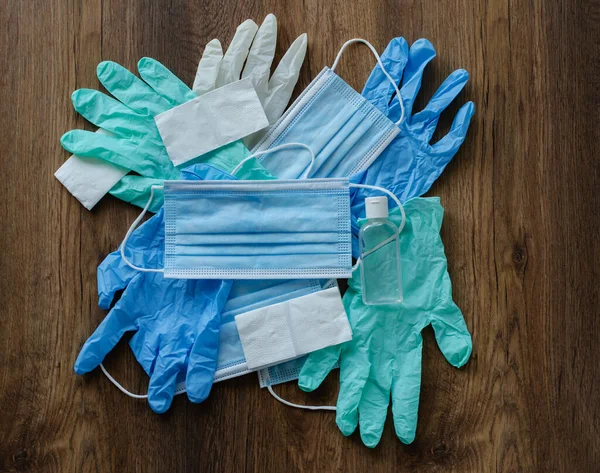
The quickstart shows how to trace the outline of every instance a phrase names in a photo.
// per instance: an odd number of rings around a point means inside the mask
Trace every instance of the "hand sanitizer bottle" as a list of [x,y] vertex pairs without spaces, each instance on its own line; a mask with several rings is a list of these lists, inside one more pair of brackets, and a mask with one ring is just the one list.
[[361,228],[359,233],[360,261],[362,293],[363,304],[374,305],[393,304],[402,302],[401,272],[399,238],[398,228],[388,219],[388,204],[387,197],[372,197],[365,200],[367,222]]

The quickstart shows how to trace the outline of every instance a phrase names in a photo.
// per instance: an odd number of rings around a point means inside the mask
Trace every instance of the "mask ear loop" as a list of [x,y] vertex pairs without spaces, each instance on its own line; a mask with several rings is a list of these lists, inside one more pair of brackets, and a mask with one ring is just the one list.
[[258,156],[268,154],[272,152],[287,148],[296,147],[300,147],[304,148],[309,151],[311,158],[311,162],[307,169],[303,172],[303,179],[307,178],[311,171],[315,162],[315,157],[314,153],[311,148],[307,145],[302,143],[293,142],[276,146],[269,149],[263,151],[259,151],[250,155],[245,158],[232,170],[231,174],[235,176],[242,166],[246,162]]
[[346,41],[341,47],[331,68],[331,71],[334,71],[340,60],[342,54],[346,47],[353,43],[361,43],[366,45],[371,51],[375,57],[379,66],[386,77],[390,82],[394,88],[401,108],[401,115],[398,121],[394,122],[396,126],[400,125],[404,120],[405,114],[405,110],[402,98],[398,86],[386,70],[375,48],[367,41],[361,38],[356,38]]
[[128,396],[137,399],[144,399],[148,398],[148,394],[142,395],[144,394],[136,394],[129,391],[125,388],[117,381],[110,374],[103,365],[104,364],[100,363],[100,367],[102,371],[107,378],[111,382],[122,392]]
[[125,248],[128,240],[131,235],[136,228],[147,212],[153,199],[155,190],[164,188],[164,186],[154,185],[151,187],[151,191],[149,199],[143,210],[130,227],[125,236],[120,247],[120,253],[123,260],[127,265],[133,269],[144,272],[164,272],[164,269],[144,268],[136,266],[128,260],[125,254]]
[[[300,405],[292,403],[278,396],[274,391],[271,386],[267,386],[268,390],[273,397],[280,402],[288,406],[308,410],[321,410],[336,411],[336,406],[320,406]],[[131,392],[121,385],[107,370],[100,362],[100,368],[109,381],[121,391],[128,396],[135,399],[147,399],[149,394],[136,394]],[[186,393],[186,388],[175,391],[174,396]]]
[[[107,378],[112,383],[122,392],[128,396],[135,399],[148,399],[148,394],[136,394],[129,391],[120,384],[107,370],[100,362],[100,367],[102,371]],[[184,393],[187,391],[184,389],[182,390],[176,390],[174,395],[179,395]]]
[[336,406],[321,406],[301,405],[290,402],[278,396],[274,391],[271,386],[266,386],[271,395],[277,400],[283,404],[292,407],[308,410],[319,410],[336,411]]

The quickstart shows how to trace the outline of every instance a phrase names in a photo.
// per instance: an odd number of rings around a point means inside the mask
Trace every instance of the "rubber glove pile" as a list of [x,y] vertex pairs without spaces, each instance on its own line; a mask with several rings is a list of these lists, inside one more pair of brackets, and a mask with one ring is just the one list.
[[[314,351],[309,356],[258,369],[261,386],[271,385],[297,379],[301,390],[315,390],[331,370],[340,366],[340,389],[335,416],[342,434],[351,435],[359,424],[363,444],[374,448],[380,440],[390,400],[397,437],[406,444],[415,439],[421,375],[422,329],[432,324],[441,352],[455,368],[466,364],[472,349],[471,338],[459,308],[452,302],[452,290],[440,233],[443,211],[438,198],[422,198],[463,144],[475,107],[470,101],[461,107],[448,134],[434,144],[430,143],[442,111],[457,97],[469,79],[466,70],[457,70],[446,79],[424,109],[413,114],[413,106],[420,88],[425,67],[436,56],[432,44],[423,38],[409,46],[403,38],[393,38],[381,56],[381,67],[376,64],[361,95],[400,128],[398,133],[367,168],[349,177],[352,183],[385,188],[396,196],[403,205],[406,220],[399,236],[404,300],[398,304],[371,306],[363,304],[359,271],[355,269],[342,302],[352,332],[350,341]],[[277,128],[296,84],[308,45],[305,33],[295,40],[270,77],[276,45],[276,18],[269,14],[260,28],[250,19],[240,25],[225,55],[218,40],[207,43],[191,89],[157,60],[144,58],[138,63],[139,78],[115,62],[105,61],[98,66],[98,79],[113,97],[86,88],[75,91],[72,97],[75,110],[100,129],[96,133],[80,130],[67,131],[60,142],[73,155],[56,173],[57,178],[89,210],[106,194],[158,213],[130,235],[127,252],[134,265],[157,269],[164,264],[165,234],[162,194],[149,201],[152,188],[169,180],[272,180],[278,178],[248,151],[271,129]],[[160,273],[139,272],[124,260],[119,249],[107,256],[98,268],[99,306],[111,311],[83,346],[75,364],[76,374],[84,374],[99,366],[120,389],[128,393],[102,368],[102,361],[127,331],[135,331],[130,343],[133,353],[150,378],[148,394],[133,397],[147,397],[151,408],[160,414],[169,408],[174,395],[185,392],[193,403],[206,399],[214,382],[255,371],[248,366],[232,316],[260,309],[273,310],[283,303],[287,312],[297,298],[318,295],[337,287],[333,281],[258,281],[203,279],[167,279]],[[200,99],[212,100],[233,83],[255,94],[270,127],[229,141],[221,139],[218,147],[183,163],[174,163],[155,117],[193,105]],[[354,257],[360,257],[356,237],[364,220],[364,200],[373,191],[360,187],[351,195],[351,217]],[[401,208],[390,211],[390,220],[400,226]],[[111,309],[117,290],[125,290]],[[308,137],[303,145],[312,146]]]

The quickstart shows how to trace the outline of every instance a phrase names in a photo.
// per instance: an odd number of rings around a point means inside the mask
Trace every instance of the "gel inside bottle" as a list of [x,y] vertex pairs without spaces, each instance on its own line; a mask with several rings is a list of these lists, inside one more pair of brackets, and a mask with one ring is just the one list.
[[399,238],[398,228],[388,219],[388,204],[387,197],[372,197],[365,200],[367,222],[361,228],[359,234],[359,243],[361,259],[360,265],[363,303],[367,305],[376,305],[402,303],[401,272]]

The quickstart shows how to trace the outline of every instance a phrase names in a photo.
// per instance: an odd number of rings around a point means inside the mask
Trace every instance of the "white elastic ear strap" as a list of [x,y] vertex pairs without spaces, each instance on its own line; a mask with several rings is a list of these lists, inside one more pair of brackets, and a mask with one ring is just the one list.
[[105,376],[122,392],[128,396],[137,399],[144,399],[148,398],[148,395],[136,394],[129,391],[125,388],[117,381],[110,374],[103,365],[104,364],[100,363],[100,367]]
[[307,145],[302,143],[292,142],[294,143],[288,143],[276,146],[269,149],[263,151],[259,151],[248,156],[241,161],[233,170],[231,174],[235,176],[244,163],[258,156],[268,154],[282,149],[295,147],[299,147],[304,148],[309,151],[311,158],[311,162],[307,169],[303,173],[303,178],[307,178],[315,162],[315,157],[314,153],[311,148]]
[[[268,390],[273,397],[280,402],[288,406],[308,410],[323,410],[336,411],[336,406],[318,406],[300,405],[292,403],[278,396],[273,390],[271,386],[267,386]],[[149,394],[140,394],[132,393],[121,385],[106,369],[101,362],[100,368],[109,381],[115,385],[119,390],[128,396],[135,399],[147,399]],[[175,391],[174,395],[181,395],[187,391],[183,389]]]
[[123,260],[127,265],[133,269],[144,272],[164,272],[164,269],[160,269],[146,268],[139,267],[130,262],[125,255],[125,248],[128,240],[131,235],[136,228],[139,223],[147,212],[150,206],[153,199],[155,190],[164,188],[164,186],[152,185],[149,200],[140,214],[132,224],[126,234],[121,245],[120,250],[121,256]]
[[293,407],[308,410],[319,410],[336,411],[336,406],[325,406],[327,405],[321,406],[301,405],[292,403],[282,398],[275,393],[271,386],[267,386],[269,393],[277,400],[283,404],[288,405],[286,406]]
[[400,105],[401,111],[401,115],[399,119],[395,124],[399,125],[403,122],[405,115],[405,111],[404,106],[400,92],[398,86],[389,74],[385,68],[381,60],[379,55],[374,47],[367,41],[361,38],[355,38],[349,40],[343,44],[331,68],[332,71],[334,71],[338,64],[340,60],[342,54],[346,47],[353,43],[361,43],[366,45],[371,51],[375,57],[379,66],[386,77],[390,82],[394,88],[398,100]]
[[[147,399],[149,394],[136,394],[131,392],[122,386],[107,370],[101,362],[100,367],[102,371],[107,378],[112,383],[122,392],[128,396],[135,399]],[[180,389],[175,391],[174,395],[179,395],[185,393],[187,389]]]

